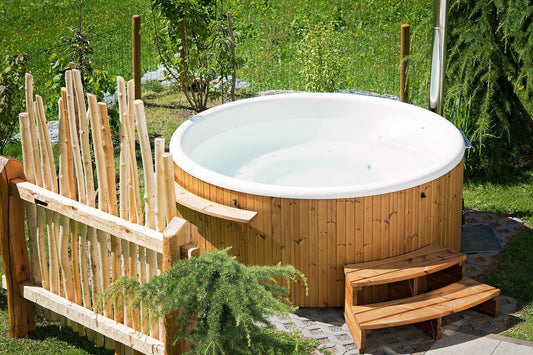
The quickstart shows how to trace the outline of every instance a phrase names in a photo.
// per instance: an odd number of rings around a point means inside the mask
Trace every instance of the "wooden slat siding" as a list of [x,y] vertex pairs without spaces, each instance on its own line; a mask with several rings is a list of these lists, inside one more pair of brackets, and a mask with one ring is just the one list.
[[320,237],[318,227],[318,200],[309,200],[309,267],[307,276],[309,285],[309,304],[313,306],[319,306],[320,300],[320,293],[319,295],[320,287],[319,276],[320,272],[319,265],[319,239]]
[[461,245],[461,231],[462,211],[463,189],[463,185],[464,177],[462,173],[463,169],[464,162],[463,160],[459,163],[461,173],[456,173],[453,175],[457,180],[454,191],[454,213],[453,211],[454,220],[450,224],[454,232],[449,234],[448,240],[452,250],[460,251]]
[[381,231],[380,235],[381,241],[381,258],[386,258],[392,256],[390,253],[391,244],[393,244],[390,238],[390,219],[394,211],[390,209],[390,201],[392,194],[381,194],[381,214],[380,218],[381,222]]
[[[291,226],[292,221],[291,216],[294,212],[292,209],[290,199],[279,199],[281,207],[280,212],[280,236],[279,240],[280,246],[280,252],[281,262],[283,265],[287,265],[291,264],[291,259],[290,250],[292,246],[291,229],[294,226]],[[293,266],[298,267],[298,266],[293,264]]]
[[[263,251],[262,244],[261,231],[256,228],[257,224],[252,222],[250,225],[245,227],[245,233],[244,231],[245,238],[249,238],[247,245],[249,260],[255,260],[258,265],[263,265]],[[261,209],[260,197],[251,195],[252,196],[246,196],[245,201],[247,209],[253,209],[255,212]]]
[[282,211],[281,200],[280,198],[271,198],[272,228],[272,260],[274,264],[282,261],[281,250],[282,243],[281,224],[281,215]]
[[[346,214],[347,212],[346,207],[348,203],[348,199],[336,199],[337,210],[336,231],[335,230],[336,238],[336,246],[334,252],[336,252],[336,259],[335,263],[343,265],[348,262],[346,257],[348,246],[348,242],[346,236],[346,220],[347,222]],[[335,303],[342,302],[344,295],[343,288],[344,290],[344,273],[342,267],[336,267],[335,272],[336,288]]]
[[316,261],[318,267],[319,283],[319,293],[323,296],[320,300],[320,306],[324,308],[328,301],[328,293],[330,284],[328,274],[329,271],[327,266],[329,237],[328,232],[328,200],[317,200],[318,235],[317,233],[318,241],[318,257]]
[[[442,212],[439,203],[449,209],[460,208],[455,201],[449,202],[450,194],[443,194],[440,202],[439,186],[449,177],[444,176],[435,180],[426,198],[439,199],[436,206],[431,203],[433,210],[424,215],[419,186],[413,188],[379,196],[372,196],[350,199],[331,200],[335,202],[335,207],[331,207],[330,200],[319,202],[335,210],[334,219],[338,222],[343,209],[340,204],[344,204],[346,249],[346,263],[360,262],[373,260],[375,254],[379,254],[379,258],[403,254],[417,249],[424,240],[433,243],[444,244],[440,241],[452,242],[458,235],[442,238],[442,229],[432,226],[427,234],[421,228],[428,223],[420,223],[421,218],[429,218],[431,226],[439,221],[437,217],[441,214],[453,224],[453,219],[448,217],[448,211]],[[333,258],[333,268],[344,265],[337,255],[343,255],[336,250],[330,254],[332,249],[327,245],[325,262],[319,258],[319,244],[322,240],[318,237],[319,209],[317,200],[309,200],[287,199],[296,205],[281,208],[275,206],[287,204],[284,199],[251,195],[236,193],[240,205],[249,209],[259,201],[263,209],[257,208],[258,214],[246,231],[246,239],[238,238],[239,252],[241,261],[251,264],[263,264],[272,265],[289,255],[292,263],[301,265],[301,270],[307,276],[311,289],[309,298],[295,292],[295,303],[300,302],[299,306],[319,306],[329,302],[331,288],[336,289],[334,296],[337,301],[339,290],[336,284],[331,283],[325,291],[321,289],[319,272],[324,271],[327,275],[330,270],[329,259]],[[200,229],[200,239],[212,244],[217,248],[224,244],[225,235],[220,230],[228,231],[228,223],[216,218],[217,227]],[[206,183],[192,177],[175,167],[177,179],[186,186],[186,181],[197,181],[204,191],[229,191]],[[297,236],[291,236],[293,250],[288,255],[282,250],[280,240],[291,234],[292,227]],[[258,232],[265,234],[263,253],[258,247],[252,248],[248,243],[254,240],[261,242],[256,236]],[[305,231],[309,236],[308,245],[293,242]],[[199,221],[206,217],[190,211],[190,221]],[[343,237],[338,234],[339,226],[330,231],[325,227],[327,234],[333,234],[334,239]],[[202,197],[219,203],[220,193]],[[450,172],[451,176],[462,173],[462,166],[458,166]],[[451,190],[456,190],[460,193],[461,186],[457,183]],[[327,224],[329,212],[325,212],[326,222],[322,221],[321,225]],[[388,241],[383,241],[381,235],[388,235]],[[383,295],[384,290],[377,290],[376,295]],[[242,202],[242,197],[253,202]],[[242,236],[242,230],[238,229],[236,233]],[[307,255],[307,262],[302,256]],[[380,221],[375,222],[374,216]],[[379,210],[374,210],[379,204]],[[234,237],[228,238],[234,242]],[[289,230],[284,229],[287,224]],[[379,202],[374,203],[379,197]]]
[[[354,198],[354,214],[352,215],[353,221],[348,221],[348,227],[353,222],[354,228],[347,229],[347,233],[350,233],[351,237],[353,232],[352,242],[354,246],[354,250],[353,257],[353,262],[363,262],[364,260],[364,199],[360,198]],[[352,258],[352,254],[348,254],[348,258]]]
[[391,194],[389,202],[389,237],[390,242],[389,249],[389,256],[394,256],[399,255],[400,243],[398,236],[399,234],[398,229],[399,225],[398,221],[399,217],[399,213],[398,202],[399,194]]
[[398,212],[396,222],[396,233],[393,238],[397,239],[398,244],[398,248],[397,255],[405,254],[406,250],[406,244],[404,238],[406,234],[405,232],[406,210],[406,192],[403,190],[398,192],[397,197],[398,195]]
[[325,260],[324,267],[327,270],[326,274],[330,284],[327,286],[328,294],[328,304],[334,304],[339,301],[342,302],[342,297],[337,298],[337,294],[339,293],[343,295],[342,288],[338,289],[335,286],[334,282],[336,281],[337,271],[336,255],[337,241],[336,227],[337,221],[337,200],[331,199],[327,201],[327,231],[328,235],[326,240],[327,242],[327,259]]
[[7,288],[7,303],[9,314],[9,337],[20,338],[35,330],[35,318],[34,305],[24,299],[18,286],[20,282],[30,280],[31,271],[25,237],[24,226],[24,203],[11,188],[11,179],[24,177],[22,164],[18,161],[0,156],[0,247]]
[[[309,252],[309,213],[308,215],[309,207],[309,200],[301,200],[299,204],[300,209],[299,214],[299,223],[298,236],[299,243],[297,251],[299,253],[300,269],[306,276],[308,278],[307,274],[309,273],[309,263],[310,259]],[[305,285],[303,282],[299,281],[297,286],[299,290],[297,293],[297,295],[299,291],[298,303],[301,304],[307,303],[308,295],[306,295]]]
[[263,217],[263,226],[262,230],[264,234],[264,240],[263,245],[264,249],[264,264],[268,266],[272,259],[273,260],[274,241],[272,232],[273,228],[273,222],[271,217],[272,213],[272,198],[268,197],[261,197],[263,209],[264,216]]
[[372,249],[373,251],[373,243],[372,245],[373,237],[373,233],[372,204],[372,197],[362,198],[363,202],[363,214],[362,219],[363,223],[363,261],[373,260]]
[[353,306],[352,309],[359,324],[364,329],[374,329],[408,324],[438,318],[465,310],[471,308],[484,302],[490,300],[499,295],[500,291],[491,286],[485,285],[469,279],[464,279],[458,282],[435,291],[413,297],[407,300],[403,299],[376,304],[357,306]]
[[[304,237],[302,234],[301,218],[300,217],[302,214],[302,206],[297,199],[291,199],[291,208],[293,211],[293,225],[291,228],[292,232],[290,238],[292,240],[297,244],[292,244],[290,247],[291,259],[296,261],[297,268],[301,271],[305,270],[306,266],[303,262],[302,248],[302,244],[304,241]],[[293,291],[294,299],[298,299],[300,294],[300,289],[302,285],[300,282],[291,285],[291,291]],[[293,262],[289,261],[290,265]]]

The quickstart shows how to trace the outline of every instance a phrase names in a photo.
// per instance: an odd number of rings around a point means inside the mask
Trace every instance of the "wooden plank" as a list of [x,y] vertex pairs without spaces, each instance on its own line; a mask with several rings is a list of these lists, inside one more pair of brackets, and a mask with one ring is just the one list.
[[499,290],[487,285],[482,284],[470,279],[464,279],[458,282],[435,291],[420,295],[393,301],[380,303],[371,305],[355,306],[352,308],[356,318],[362,328],[367,329],[372,329],[409,324],[416,322],[424,321],[441,317],[468,309],[490,300],[499,295]]
[[[458,263],[463,262],[467,256],[447,249],[432,245],[421,249],[427,252],[421,253],[417,251],[390,258],[364,263],[348,265],[345,266],[345,274],[354,281],[368,277],[398,271],[410,267],[416,267],[424,265],[437,265],[441,262],[447,263],[456,258]],[[430,251],[431,246],[436,248]],[[450,265],[456,264],[452,262]]]
[[441,251],[446,250],[446,248],[436,245],[431,244],[417,250],[404,254],[382,260],[378,260],[366,262],[355,264],[351,264],[345,265],[345,270],[349,270],[353,268],[358,269],[365,269],[386,264],[392,263],[410,258],[428,254]]
[[427,275],[447,268],[461,262],[460,258],[454,256],[450,256],[446,259],[430,260],[423,262],[413,262],[407,261],[401,262],[389,268],[371,269],[364,271],[370,271],[367,273],[356,275],[351,274],[346,275],[351,281],[353,287],[373,286],[406,280]]
[[[354,201],[353,208],[353,215],[350,210],[351,208],[350,204],[347,207],[349,212],[348,217],[353,216],[350,219],[353,218],[353,228],[352,226],[352,222],[348,219],[346,228],[350,231],[354,229],[353,244],[353,253],[347,254],[353,262],[363,262],[364,240],[364,206],[363,199],[358,198],[353,200]],[[352,250],[351,246],[349,250]]]
[[320,292],[319,271],[319,240],[320,236],[318,232],[318,200],[309,200],[309,274],[307,275],[310,290],[308,307],[318,307],[320,304],[319,290]]
[[343,296],[342,287],[338,288],[336,284],[337,274],[337,268],[341,269],[339,271],[342,276],[342,266],[338,263],[337,256],[337,250],[338,246],[337,237],[337,200],[333,199],[329,199],[327,202],[327,234],[328,232],[327,241],[327,274],[328,280],[327,295],[328,305],[337,304],[343,304],[342,297]]
[[[309,277],[309,262],[310,258],[309,253],[309,237],[310,239],[309,230],[309,200],[300,200],[299,202],[300,206],[299,211],[299,248],[298,250],[301,270],[308,279]],[[305,286],[303,282],[299,281],[297,287],[299,287],[299,299],[298,304],[308,304],[309,297],[306,293]]]
[[22,199],[45,207],[46,209],[54,211],[87,225],[118,237],[126,241],[135,243],[143,247],[148,248],[157,252],[162,252],[162,242],[163,238],[162,233],[128,221],[101,211],[89,206],[54,193],[30,183],[20,180],[16,180],[15,183]]
[[317,292],[318,294],[320,304],[318,305],[321,307],[327,306],[328,299],[329,279],[329,272],[327,263],[328,257],[328,225],[327,220],[328,208],[326,200],[318,200],[317,208],[318,224],[318,257],[316,261],[318,268],[319,283],[318,289],[311,290],[311,292]]
[[174,183],[177,203],[191,209],[211,216],[240,223],[250,223],[257,214],[257,212],[244,210],[213,202],[198,196],[188,191],[183,187],[177,183]]
[[7,287],[7,303],[9,314],[9,337],[20,338],[35,330],[35,313],[33,304],[24,300],[17,283],[28,280],[31,272],[26,245],[24,229],[24,203],[18,196],[10,191],[10,181],[15,178],[23,177],[23,165],[18,161],[0,156],[0,248]]
[[164,346],[163,342],[142,334],[113,320],[103,316],[98,315],[92,311],[78,305],[39,287],[24,282],[21,286],[24,297],[29,300],[68,318],[82,325],[103,335],[143,353],[148,354],[164,354]]
[[374,223],[372,218],[373,200],[372,196],[363,198],[363,261],[375,260],[373,257],[373,225]]

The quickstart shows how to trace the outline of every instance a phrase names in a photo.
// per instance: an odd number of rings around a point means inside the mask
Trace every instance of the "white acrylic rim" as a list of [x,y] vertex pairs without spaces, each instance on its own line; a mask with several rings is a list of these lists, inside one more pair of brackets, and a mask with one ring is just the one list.
[[[308,199],[329,199],[362,197],[382,194],[404,190],[418,186],[440,177],[449,172],[462,161],[464,154],[464,140],[459,130],[451,123],[444,118],[432,112],[416,106],[392,100],[375,97],[348,94],[328,93],[292,93],[246,99],[214,107],[203,112],[199,115],[193,117],[181,124],[172,135],[169,146],[174,162],[183,170],[194,177],[210,184],[234,191],[255,195],[285,198]],[[316,99],[316,98],[335,99],[340,95],[352,97],[355,105],[359,102],[367,104],[388,105],[393,109],[399,105],[408,105],[413,112],[422,111],[424,115],[433,116],[434,119],[445,121],[447,126],[445,131],[440,133],[447,135],[450,142],[449,151],[439,168],[412,178],[404,179],[392,183],[389,181],[360,185],[328,187],[300,187],[266,184],[243,180],[227,176],[208,169],[194,162],[182,148],[181,142],[188,129],[194,126],[195,122],[208,119],[223,110],[230,110],[237,105],[246,105],[254,102],[284,100],[294,97]]]

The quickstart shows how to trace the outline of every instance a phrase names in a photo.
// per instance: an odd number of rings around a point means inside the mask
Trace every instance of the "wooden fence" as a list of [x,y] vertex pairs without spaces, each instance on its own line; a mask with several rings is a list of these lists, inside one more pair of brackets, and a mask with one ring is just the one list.
[[[85,334],[97,344],[113,347],[117,353],[136,351],[149,354],[180,353],[185,344],[172,345],[175,325],[169,316],[159,323],[148,327],[139,310],[130,310],[99,302],[98,293],[122,276],[138,279],[141,283],[166,270],[183,255],[190,256],[196,253],[196,228],[188,222],[177,217],[173,179],[173,166],[170,154],[164,152],[165,139],[155,138],[155,160],[152,155],[142,100],[134,100],[134,82],[118,78],[120,125],[120,155],[116,165],[106,104],[98,103],[95,94],[84,95],[80,72],[74,69],[66,72],[66,82],[59,101],[59,159],[57,168],[50,140],[41,97],[33,95],[32,75],[26,75],[26,112],[19,115],[24,165],[13,159],[0,157],[0,241],[5,274],[4,285],[7,289],[11,337],[22,337],[35,329],[34,304],[41,306],[64,324],[69,320],[73,328],[81,335]],[[139,143],[142,162],[142,174],[138,171],[136,151],[136,135]],[[118,188],[115,165],[119,166]],[[140,185],[144,191],[142,204]]]

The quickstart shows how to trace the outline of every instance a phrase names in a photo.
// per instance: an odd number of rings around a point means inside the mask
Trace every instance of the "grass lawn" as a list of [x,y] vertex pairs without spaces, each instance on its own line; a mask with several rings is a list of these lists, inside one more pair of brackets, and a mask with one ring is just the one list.
[[[501,334],[526,340],[533,341],[533,230],[530,229],[513,240],[504,252],[504,258],[501,265],[488,277],[488,282],[502,290],[502,294],[512,296],[518,300],[520,312],[511,321],[511,327]],[[531,229],[533,222],[533,164],[530,163],[528,167],[492,178],[479,178],[466,179],[464,193],[466,207],[516,216],[528,222]]]

